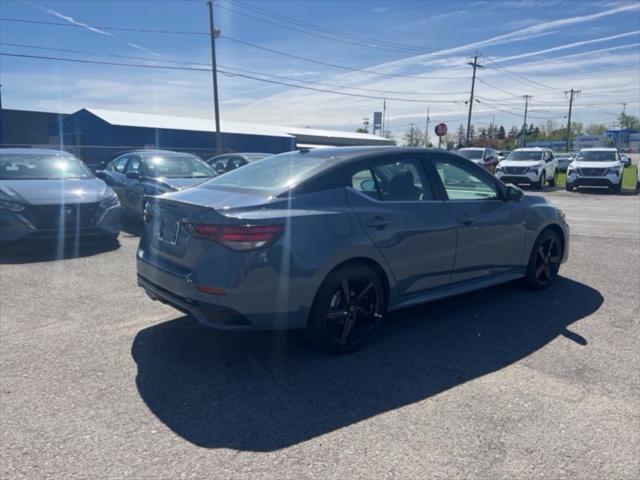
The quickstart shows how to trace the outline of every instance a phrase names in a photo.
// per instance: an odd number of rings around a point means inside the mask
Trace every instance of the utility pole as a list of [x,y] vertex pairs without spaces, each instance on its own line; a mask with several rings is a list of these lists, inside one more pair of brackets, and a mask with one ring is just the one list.
[[623,102],[622,105],[623,105],[623,109],[622,114],[625,114],[626,110],[627,103]]
[[427,112],[426,122],[425,137],[425,147],[428,147],[429,141],[429,127],[430,119],[429,112],[430,114],[430,110],[428,107]]
[[382,117],[381,132],[381,136],[384,137],[385,136],[386,118],[386,100],[387,99],[383,100],[383,112]]
[[528,95],[523,95],[524,100],[525,98],[525,103],[524,120],[522,134],[522,147],[526,147],[526,139],[527,119],[528,107],[528,103],[532,96]]
[[566,151],[569,151],[571,147],[571,126],[572,108],[574,96],[580,95],[581,91],[572,89],[569,91],[564,91],[565,95],[570,92],[570,102],[569,106],[568,119],[566,137]]
[[217,67],[215,47],[215,38],[220,35],[220,31],[214,28],[213,9],[213,0],[208,0],[210,32],[211,50],[212,72],[213,87],[214,107],[216,142],[216,153],[218,154],[222,153],[222,148],[220,128],[219,101],[218,94],[217,71]]
[[466,142],[467,146],[469,145],[470,129],[471,123],[472,109],[474,98],[474,91],[476,75],[476,69],[484,67],[477,62],[478,57],[477,53],[474,57],[473,62],[468,62],[468,65],[471,65],[473,67],[473,71],[471,91],[469,103],[468,119],[467,124],[466,138]]

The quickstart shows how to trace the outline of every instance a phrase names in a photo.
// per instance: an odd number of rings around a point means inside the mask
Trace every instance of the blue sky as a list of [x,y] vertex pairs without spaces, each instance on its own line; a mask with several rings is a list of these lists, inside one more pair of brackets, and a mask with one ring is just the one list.
[[[381,98],[351,97],[276,85],[236,76],[220,75],[220,95],[223,120],[319,127],[353,129],[382,106],[382,97],[388,98],[389,127],[399,137],[412,121],[423,126],[428,107],[433,121],[445,121],[453,129],[465,120],[472,68],[465,64],[477,50],[486,68],[479,72],[473,124],[483,126],[494,120],[508,127],[522,122],[523,94],[533,95],[529,113],[535,123],[564,122],[568,103],[563,92],[572,88],[583,90],[576,103],[576,121],[611,123],[626,101],[628,113],[640,114],[640,3],[635,1],[554,1],[550,0],[476,1],[286,1],[216,0],[215,9],[216,23],[223,33],[217,41],[218,62],[222,71],[251,70],[253,76],[321,89]],[[101,61],[204,68],[211,62],[207,35],[208,11],[202,1],[52,1],[0,0],[0,17],[77,25],[73,27],[0,21],[0,52]],[[201,117],[212,115],[211,76],[206,72],[96,65],[0,56],[0,76],[4,107],[69,112],[88,107]],[[365,72],[351,71],[296,59],[240,44],[237,40],[331,64],[369,70]],[[100,26],[192,32],[197,34],[173,34],[104,29]]]

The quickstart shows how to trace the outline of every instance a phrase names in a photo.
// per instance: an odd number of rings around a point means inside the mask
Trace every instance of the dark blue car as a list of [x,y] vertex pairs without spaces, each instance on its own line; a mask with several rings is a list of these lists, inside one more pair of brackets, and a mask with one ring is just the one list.
[[196,317],[203,325],[230,330],[305,328],[316,345],[339,351],[350,351],[364,344],[387,312],[521,278],[534,290],[551,286],[569,250],[569,228],[562,213],[542,197],[526,196],[515,186],[506,186],[484,169],[459,156],[439,150],[384,147],[322,149],[281,154],[233,170],[195,188],[151,199],[145,213],[145,226],[137,254],[138,282],[150,296]]
[[212,168],[199,158],[191,154],[161,150],[140,150],[126,153],[119,156],[109,163],[104,170],[96,172],[98,176],[106,181],[116,192],[126,214],[141,218],[144,208],[145,196],[161,195],[165,193],[178,191],[198,185],[218,175]]
[[60,238],[72,236],[100,236],[114,241],[120,232],[121,207],[117,197],[112,189],[99,179],[76,157],[64,151],[57,150],[0,148],[0,241],[15,241],[26,237],[49,238]]

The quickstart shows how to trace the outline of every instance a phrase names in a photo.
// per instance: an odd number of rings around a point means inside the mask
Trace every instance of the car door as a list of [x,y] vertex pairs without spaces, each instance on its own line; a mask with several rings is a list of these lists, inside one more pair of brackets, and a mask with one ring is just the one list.
[[433,288],[448,284],[453,266],[455,250],[455,224],[443,201],[435,198],[432,187],[426,179],[418,155],[406,157],[387,156],[379,160],[361,162],[349,172],[351,186],[347,190],[347,196],[365,232],[383,255],[395,277],[400,295],[412,295]]
[[[141,178],[142,174],[142,160],[140,155],[129,155],[129,160],[126,167],[125,174],[124,196],[125,200],[124,203],[125,207],[131,211],[138,213],[142,213],[142,203],[144,195],[144,186]],[[126,175],[130,173],[134,173],[138,175],[138,178],[130,178]]]
[[545,174],[547,179],[553,179],[555,172],[555,164],[553,154],[551,151],[544,151],[545,170]]
[[129,155],[124,155],[113,160],[113,169],[110,171],[107,183],[111,186],[119,198],[120,202],[124,205],[126,201],[125,190],[126,181],[125,173],[126,167],[129,159]]
[[452,282],[462,282],[521,269],[522,258],[525,241],[524,211],[518,202],[505,201],[503,193],[496,179],[490,174],[477,166],[461,162],[453,156],[433,156],[429,162],[429,171],[435,178],[446,199],[445,204],[456,223],[457,232],[456,247],[456,255],[452,277]]

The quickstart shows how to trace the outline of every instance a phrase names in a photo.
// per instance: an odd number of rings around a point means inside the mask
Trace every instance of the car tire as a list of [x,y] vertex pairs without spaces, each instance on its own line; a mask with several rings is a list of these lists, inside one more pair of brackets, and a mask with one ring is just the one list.
[[619,181],[621,182],[611,187],[611,189],[612,193],[616,194],[620,194],[621,193],[622,181]]
[[570,192],[574,191],[574,189],[573,185],[569,184],[566,184],[565,187],[566,191]]
[[561,240],[558,234],[554,231],[550,229],[545,229],[538,237],[532,249],[527,267],[525,281],[527,286],[534,290],[542,290],[547,288],[553,283],[557,276],[562,258],[563,254],[563,249]]
[[337,353],[348,353],[363,347],[381,324],[386,306],[385,293],[381,279],[375,271],[364,264],[352,263],[339,268],[330,273],[322,283],[315,297],[307,325],[307,335],[315,346],[322,350]]
[[539,181],[534,183],[534,188],[537,190],[543,190],[546,182],[546,175],[544,171],[541,174]]
[[554,172],[552,176],[553,177],[549,179],[548,183],[550,187],[555,187],[556,185],[557,174],[557,170],[554,170]]

